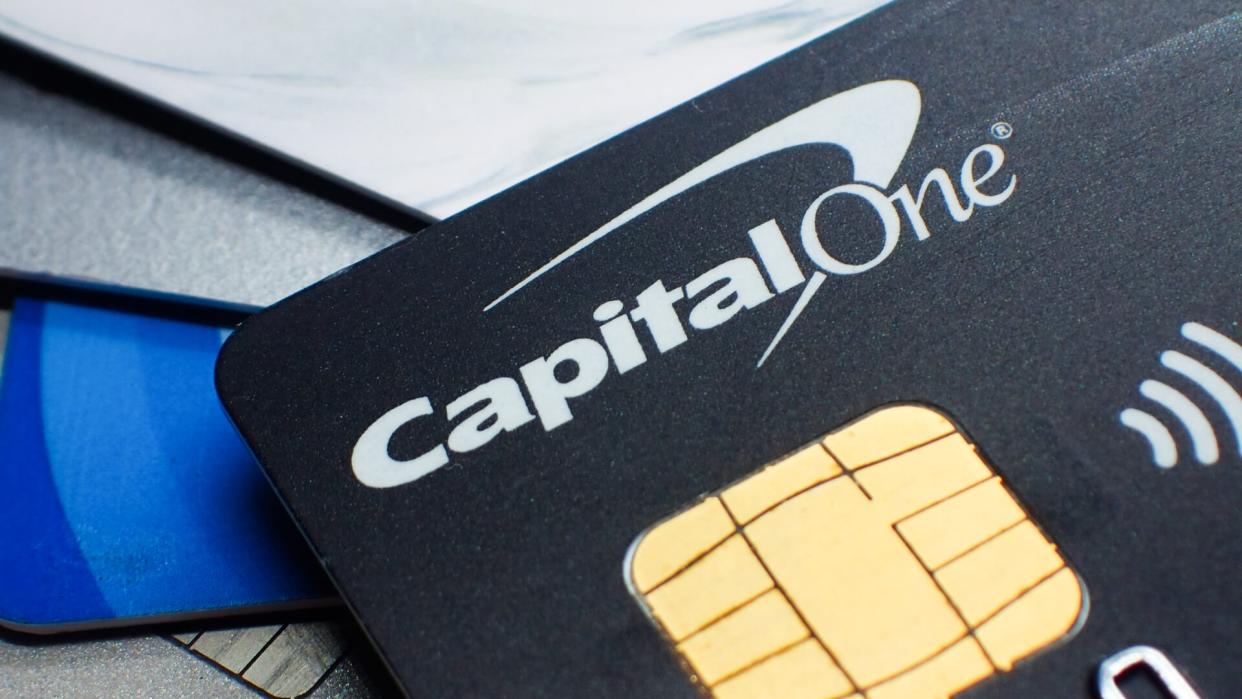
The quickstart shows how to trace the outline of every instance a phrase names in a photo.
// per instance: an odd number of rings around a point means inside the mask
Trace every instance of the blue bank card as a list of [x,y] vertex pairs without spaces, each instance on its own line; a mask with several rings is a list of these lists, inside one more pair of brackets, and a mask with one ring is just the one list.
[[0,384],[0,625],[28,631],[45,632],[320,605],[333,599],[330,586],[219,406],[213,384],[213,364],[229,326],[216,317],[208,321],[88,301],[19,297],[14,299]]

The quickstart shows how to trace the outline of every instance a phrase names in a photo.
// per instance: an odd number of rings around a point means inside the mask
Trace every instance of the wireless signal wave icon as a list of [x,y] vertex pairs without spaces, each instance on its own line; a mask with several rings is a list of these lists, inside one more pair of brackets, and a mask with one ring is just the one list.
[[[1168,383],[1149,378],[1139,385],[1139,393],[1178,421],[1189,436],[1195,459],[1202,464],[1209,465],[1219,461],[1221,451],[1216,432],[1204,411],[1184,393]],[[1169,350],[1160,355],[1160,363],[1174,375],[1177,383],[1190,383],[1211,397],[1231,427],[1237,452],[1242,457],[1242,397],[1231,383],[1203,362],[1179,351]],[[1126,408],[1118,415],[1122,425],[1140,434],[1150,444],[1153,463],[1162,468],[1171,468],[1179,462],[1178,446],[1169,428],[1151,413],[1135,408]],[[1198,350],[1206,356],[1220,358],[1242,373],[1242,345],[1229,337],[1200,323],[1188,322],[1181,327],[1182,336],[1196,345]],[[1242,374],[1231,373],[1232,379],[1242,378]]]

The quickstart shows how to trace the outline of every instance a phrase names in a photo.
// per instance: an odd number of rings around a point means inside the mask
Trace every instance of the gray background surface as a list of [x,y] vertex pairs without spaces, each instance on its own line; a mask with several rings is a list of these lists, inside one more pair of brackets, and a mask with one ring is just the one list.
[[22,50],[0,43],[0,155],[0,274],[70,278],[84,283],[215,300],[238,306],[265,306],[400,239],[425,224],[413,215],[392,210],[339,185],[142,102]]
[[[62,639],[31,638],[0,632],[0,699],[29,699],[35,697],[57,697],[66,699],[106,697],[184,697],[188,699],[227,697],[257,697],[259,693],[212,664],[195,656],[171,639],[156,635],[110,635]],[[314,699],[327,699],[395,696],[384,674],[366,650],[355,650],[334,667],[320,685],[309,694]]]

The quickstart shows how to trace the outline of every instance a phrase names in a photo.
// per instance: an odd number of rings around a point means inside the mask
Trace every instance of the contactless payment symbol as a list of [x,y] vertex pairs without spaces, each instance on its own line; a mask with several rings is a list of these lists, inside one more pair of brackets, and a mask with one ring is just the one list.
[[670,643],[693,681],[716,699],[786,698],[913,699],[947,697],[1002,671],[1073,632],[1085,613],[1084,592],[1078,577],[969,441],[939,412],[922,406],[900,405],[878,410],[727,487],[653,527],[639,537],[627,558],[626,573],[631,590]]
[[[1187,322],[1181,326],[1181,335],[1191,343],[1186,349],[1199,358],[1174,350],[1164,351],[1160,356],[1160,363],[1174,382],[1211,399],[1202,403],[1215,406],[1230,425],[1234,440],[1233,451],[1242,457],[1242,397],[1235,385],[1238,381],[1238,371],[1242,371],[1242,345],[1230,337],[1208,326],[1195,322]],[[1196,460],[1203,465],[1213,465],[1221,459],[1221,449],[1217,432],[1199,404],[1173,385],[1154,379],[1146,379],[1138,387],[1142,397],[1161,409],[1158,413],[1173,417],[1188,436]],[[1150,447],[1152,462],[1161,468],[1172,468],[1179,463],[1180,457],[1176,440],[1164,421],[1144,410],[1126,407],[1118,415],[1120,423],[1142,436]],[[1224,376],[1208,364],[1214,363],[1227,372]]]

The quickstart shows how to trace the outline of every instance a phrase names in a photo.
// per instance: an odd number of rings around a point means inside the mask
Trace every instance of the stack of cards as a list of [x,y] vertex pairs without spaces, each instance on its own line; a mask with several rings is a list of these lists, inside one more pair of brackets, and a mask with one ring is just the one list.
[[[48,633],[162,622],[173,643],[270,696],[384,692],[340,677],[383,665],[407,696],[855,699],[1228,697],[1236,686],[1242,544],[1232,534],[1242,493],[1242,209],[1234,193],[1242,184],[1242,12],[1225,0],[1139,8],[1125,2],[898,2],[820,37],[857,5],[732,3],[699,12],[643,3],[624,10],[498,6],[463,30],[457,6],[313,12],[277,2],[253,25],[230,5],[177,8],[136,0],[131,6],[171,32],[161,39],[113,11],[90,16],[18,1],[0,17],[0,31],[398,205],[392,214],[352,199],[300,219],[288,211],[340,187],[291,175],[257,205],[298,233],[261,249],[273,277],[210,303],[150,299],[206,295],[179,281],[148,285],[135,267],[68,288],[26,281],[12,289],[0,398],[0,623],[22,632]],[[249,317],[236,307],[262,305],[311,281],[288,271],[325,228],[369,214],[357,238],[309,259],[330,267],[371,255]],[[49,244],[8,264],[17,276],[81,277],[79,263]],[[219,218],[243,246],[265,218]],[[238,51],[195,50],[173,39],[188,34]],[[239,162],[208,163],[222,192]],[[140,190],[201,169],[171,167]],[[422,46],[375,23],[432,36]],[[508,52],[470,36],[513,36]],[[196,254],[235,245],[209,234]],[[391,87],[411,78],[430,98]],[[44,163],[50,150],[34,145],[26,162]],[[452,216],[398,241],[433,215]]]
[[[0,388],[0,568],[10,572],[0,590],[0,627],[41,635],[162,623],[175,640],[250,686],[275,696],[300,696],[323,684],[322,692],[368,695],[375,683],[340,680],[370,666],[351,629],[336,622],[336,594],[218,404],[211,380],[216,353],[234,325],[249,313],[422,229],[431,215],[450,214],[717,83],[800,44],[879,4],[879,0],[834,1],[792,10],[766,0],[746,0],[718,7],[673,10],[659,3],[618,12],[559,4],[459,8],[452,3],[367,11],[271,7],[263,13],[202,3],[169,6],[140,2],[99,13],[93,6],[13,2],[0,12],[6,70],[0,77],[0,124],[8,165],[0,176],[1,269],[20,283],[4,290],[8,335]],[[109,687],[30,686],[8,671],[3,692],[98,695]],[[49,55],[192,115],[202,126],[42,57]],[[0,661],[37,663],[54,645],[21,646],[0,640]],[[244,136],[249,145],[214,131],[214,126]],[[102,649],[87,662],[114,663]],[[329,43],[337,51],[328,65],[320,62]],[[497,130],[494,112],[509,114]]]

